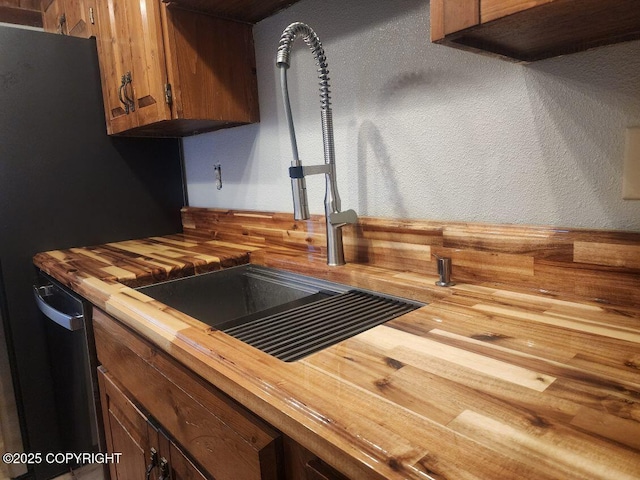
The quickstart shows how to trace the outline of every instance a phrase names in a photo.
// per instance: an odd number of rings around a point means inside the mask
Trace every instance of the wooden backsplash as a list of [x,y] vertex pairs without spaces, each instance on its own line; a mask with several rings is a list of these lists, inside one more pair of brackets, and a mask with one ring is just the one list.
[[[390,219],[362,217],[357,225],[344,228],[345,253],[347,261],[406,271],[435,275],[437,270],[433,254],[452,258],[452,279],[459,282],[525,289],[553,296],[560,295],[603,303],[640,307],[640,232],[549,227]],[[294,221],[292,214],[251,211],[237,211],[186,207],[182,212],[184,231],[197,236],[264,247],[269,251],[286,253],[288,249],[325,256],[324,216],[314,215],[309,221]]]

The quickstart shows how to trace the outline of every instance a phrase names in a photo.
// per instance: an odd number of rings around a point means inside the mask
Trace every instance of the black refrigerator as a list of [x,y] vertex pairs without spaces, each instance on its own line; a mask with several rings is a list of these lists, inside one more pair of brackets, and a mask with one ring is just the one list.
[[[31,256],[41,251],[175,233],[181,231],[180,208],[186,204],[180,141],[176,139],[115,138],[107,136],[105,123],[95,40],[70,37],[0,26],[0,317],[3,323],[24,447],[27,452],[56,452],[61,450],[60,435],[68,426],[60,425],[56,417],[50,361],[42,316],[35,305],[32,289],[35,271]],[[63,472],[65,465],[45,464],[31,465],[28,476],[38,480],[50,478]]]

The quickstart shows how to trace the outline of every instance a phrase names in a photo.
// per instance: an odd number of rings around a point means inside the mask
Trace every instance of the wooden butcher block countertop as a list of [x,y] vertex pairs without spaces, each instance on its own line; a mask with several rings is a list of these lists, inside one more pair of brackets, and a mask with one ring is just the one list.
[[[159,346],[179,361],[352,478],[481,479],[640,479],[640,309],[573,302],[526,293],[466,284],[448,288],[434,287],[435,277],[354,264],[329,268],[321,261],[290,252],[266,252],[256,247],[178,235],[37,254],[35,264]],[[129,287],[251,261],[427,302],[424,307],[294,363],[284,363],[141,294]]]

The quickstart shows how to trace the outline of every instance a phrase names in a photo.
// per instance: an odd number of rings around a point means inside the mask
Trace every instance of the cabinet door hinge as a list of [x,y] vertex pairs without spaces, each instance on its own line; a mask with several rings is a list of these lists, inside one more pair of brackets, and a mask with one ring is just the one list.
[[172,94],[171,85],[168,83],[167,82],[164,86],[165,92],[165,102],[169,105],[173,104],[172,103]]
[[89,7],[89,19],[91,24],[94,25],[95,25],[94,9],[93,7]]

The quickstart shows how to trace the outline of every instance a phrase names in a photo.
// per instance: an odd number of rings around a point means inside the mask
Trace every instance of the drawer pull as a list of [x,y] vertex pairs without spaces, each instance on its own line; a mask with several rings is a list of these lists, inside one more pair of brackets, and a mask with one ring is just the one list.
[[124,105],[124,109],[126,114],[129,114],[129,105],[127,101],[123,98],[123,91],[126,85],[127,78],[126,75],[122,75],[121,80],[121,84],[118,90],[118,97],[120,102]]
[[58,19],[58,22],[56,26],[57,32],[58,34],[67,35],[66,30],[66,16],[63,12]]
[[[128,71],[125,76],[124,96],[129,106],[131,112],[134,112],[136,108],[135,103],[133,96],[132,76],[130,71]],[[131,96],[128,94],[129,90],[131,90]]]
[[160,461],[160,475],[157,480],[169,480],[170,476],[169,475],[170,471],[168,461],[163,456]]
[[125,112],[127,115],[131,112],[135,112],[135,104],[134,100],[130,97],[128,91],[127,86],[133,88],[131,84],[132,80],[131,72],[130,71],[121,76],[121,84],[118,90],[118,96],[119,100],[124,106]]
[[155,448],[151,448],[150,453],[150,462],[146,469],[145,480],[149,480],[152,471],[157,465],[158,467],[158,454]]

